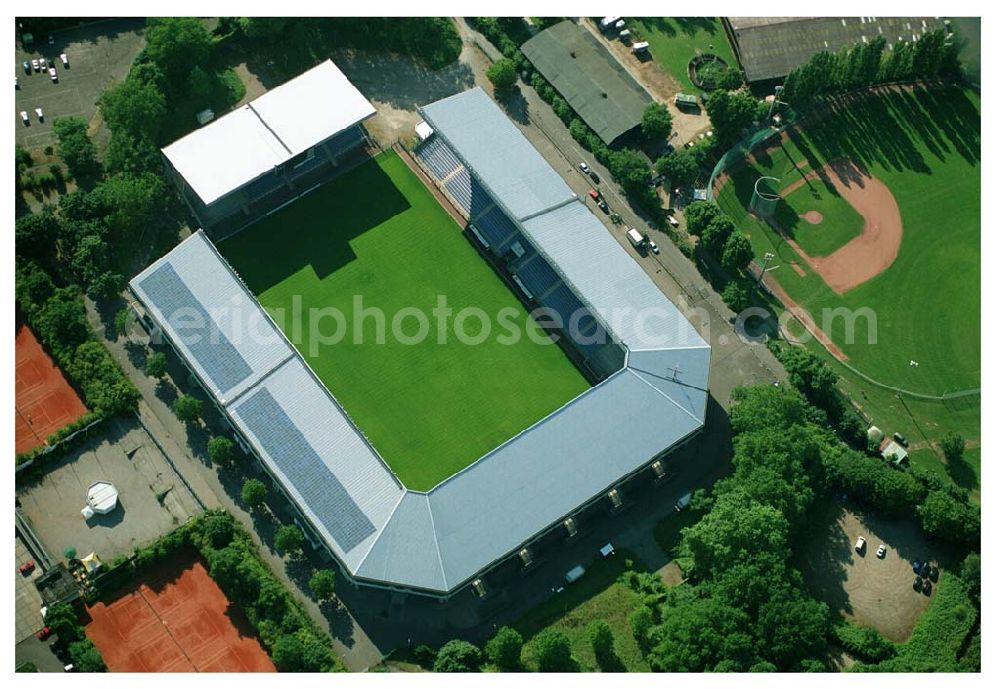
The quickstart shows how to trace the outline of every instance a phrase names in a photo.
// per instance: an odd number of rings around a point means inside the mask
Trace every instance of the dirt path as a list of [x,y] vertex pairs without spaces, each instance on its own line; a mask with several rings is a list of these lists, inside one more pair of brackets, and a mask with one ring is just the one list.
[[903,228],[900,212],[892,192],[884,183],[862,171],[850,160],[839,160],[830,163],[818,171],[814,170],[783,189],[780,196],[785,197],[812,180],[819,180],[832,186],[864,219],[863,232],[826,257],[812,257],[771,220],[770,224],[779,232],[800,257],[812,267],[836,293],[841,294],[870,280],[888,268],[895,261],[902,240]]
[[[765,273],[764,278],[764,283],[767,287],[802,324],[808,332],[820,342],[834,357],[843,362],[848,361],[848,357],[830,337],[817,325],[809,312],[798,304],[782,287],[779,282],[769,273]],[[793,342],[796,338],[792,334],[786,332],[786,337]],[[756,265],[755,270],[759,271],[760,267]]]

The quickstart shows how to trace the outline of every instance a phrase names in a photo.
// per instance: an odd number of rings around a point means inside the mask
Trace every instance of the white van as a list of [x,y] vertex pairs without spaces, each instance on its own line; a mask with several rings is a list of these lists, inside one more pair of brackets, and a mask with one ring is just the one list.
[[629,241],[636,250],[642,252],[645,245],[645,240],[642,234],[636,228],[630,228],[626,231],[626,235]]

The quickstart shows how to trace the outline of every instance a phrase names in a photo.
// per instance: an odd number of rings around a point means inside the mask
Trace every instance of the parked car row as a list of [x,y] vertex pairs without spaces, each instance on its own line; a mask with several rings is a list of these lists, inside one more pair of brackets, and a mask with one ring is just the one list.
[[[20,116],[22,121],[25,126],[30,126],[31,121],[29,115],[27,111],[21,111]],[[44,123],[44,113],[42,108],[35,108],[35,113],[40,123]]]

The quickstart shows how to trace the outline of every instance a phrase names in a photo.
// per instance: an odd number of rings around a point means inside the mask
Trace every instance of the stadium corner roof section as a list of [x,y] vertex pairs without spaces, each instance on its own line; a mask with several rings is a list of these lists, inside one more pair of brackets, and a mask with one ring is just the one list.
[[916,41],[922,34],[946,26],[941,18],[917,17],[728,17],[727,21],[733,36],[738,57],[749,82],[764,81],[783,77],[821,51],[836,52],[845,46],[867,41],[882,36],[890,46],[899,41]]
[[331,60],[327,60],[213,122],[198,129],[164,148],[162,152],[204,203],[208,205],[288,161],[313,146],[375,114],[375,109]]
[[537,34],[522,45],[521,51],[562,96],[589,127],[608,145],[640,124],[644,110],[653,100],[641,85],[618,63],[614,57],[589,31],[570,20],[565,20]]
[[[498,202],[591,309],[629,351],[625,367],[427,492],[408,490],[396,480],[375,449],[287,341],[201,231],[197,232],[131,281],[131,287],[245,438],[355,580],[373,585],[403,588],[446,597],[489,568],[704,427],[711,349],[675,305],[670,302],[483,91],[477,88],[422,108],[421,113],[461,159],[491,198]],[[206,347],[198,343],[198,334],[218,344]],[[190,326],[192,313],[203,319],[200,328]]]

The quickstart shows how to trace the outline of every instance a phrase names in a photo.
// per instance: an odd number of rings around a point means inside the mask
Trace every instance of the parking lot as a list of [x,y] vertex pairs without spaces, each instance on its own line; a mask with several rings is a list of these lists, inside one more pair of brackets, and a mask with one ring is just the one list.
[[[907,639],[936,591],[936,585],[929,595],[912,590],[914,576],[911,565],[912,560],[934,560],[935,552],[925,540],[918,524],[911,520],[892,520],[845,508],[837,501],[832,501],[825,509],[818,507],[816,526],[802,536],[803,558],[800,565],[807,583],[817,596],[846,618],[858,624],[875,628],[890,640],[901,642]],[[860,535],[866,539],[866,547],[860,555],[853,548]],[[877,558],[877,549],[881,543],[888,547],[884,558]]]
[[[52,558],[62,559],[65,548],[74,548],[81,557],[93,551],[106,562],[120,555],[130,554],[136,547],[149,543],[200,511],[198,503],[137,421],[116,419],[107,423],[104,433],[69,454],[48,470],[42,480],[17,491],[21,509]],[[119,491],[119,506],[108,515],[97,515],[86,521],[81,514],[89,486],[98,479],[112,482]]]
[[[141,19],[125,19],[92,23],[84,27],[54,33],[51,45],[47,36],[38,36],[32,45],[23,46],[19,39],[16,44],[14,68],[18,86],[15,93],[16,142],[27,149],[41,149],[56,142],[51,123],[57,117],[80,116],[91,122],[96,112],[96,99],[109,85],[126,77],[134,59],[143,46],[142,29],[145,21]],[[42,58],[54,61],[59,81],[55,84],[45,71],[25,73],[21,63]],[[29,114],[30,124],[24,125],[19,114],[22,110]],[[63,53],[67,55],[70,67],[64,68],[59,56]],[[36,107],[42,109],[45,121],[40,121],[35,112]]]

